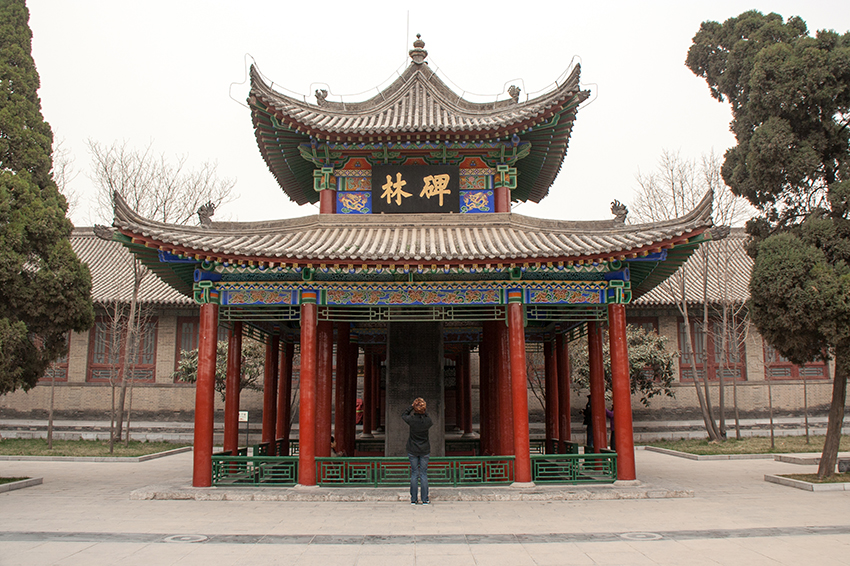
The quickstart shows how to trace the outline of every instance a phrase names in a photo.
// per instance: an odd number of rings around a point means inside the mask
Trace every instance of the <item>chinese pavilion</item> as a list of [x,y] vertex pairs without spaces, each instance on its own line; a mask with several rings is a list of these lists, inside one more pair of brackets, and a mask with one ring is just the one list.
[[577,108],[590,94],[580,88],[578,64],[551,92],[524,101],[514,86],[503,101],[475,104],[456,95],[429,67],[423,41],[416,39],[408,68],[389,86],[365,102],[333,102],[321,89],[312,103],[276,92],[252,66],[249,104],[259,150],[284,192],[298,204],[319,203],[319,215],[265,222],[213,222],[208,211],[200,211],[201,226],[166,225],[140,217],[117,196],[115,200],[115,236],[165,281],[202,305],[195,417],[194,486],[211,486],[216,328],[219,323],[230,325],[224,450],[235,455],[238,447],[239,360],[243,331],[262,337],[267,345],[262,437],[270,455],[287,450],[294,346],[301,352],[297,483],[316,486],[318,461],[331,456],[331,434],[335,435],[339,453],[355,454],[354,413],[359,355],[363,355],[364,438],[384,424],[383,457],[403,456],[406,432],[399,415],[415,396],[425,397],[436,426],[431,429],[432,456],[445,456],[445,358],[456,361],[457,422],[466,435],[473,434],[469,352],[478,350],[480,385],[480,453],[514,458],[509,480],[525,485],[535,480],[530,452],[526,371],[526,343],[542,343],[546,369],[546,438],[553,453],[570,440],[569,341],[587,337],[590,355],[595,451],[606,448],[601,326],[609,325],[616,438],[616,477],[621,480],[636,480],[624,306],[671,275],[710,234],[711,195],[692,212],[675,220],[639,225],[625,224],[626,208],[614,202],[612,220],[584,222],[542,220],[511,213],[511,202],[542,201],[563,164]]

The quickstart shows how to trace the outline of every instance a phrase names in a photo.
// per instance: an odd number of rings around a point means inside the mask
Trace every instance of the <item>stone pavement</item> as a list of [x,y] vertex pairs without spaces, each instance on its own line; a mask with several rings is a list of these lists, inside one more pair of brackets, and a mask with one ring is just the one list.
[[43,485],[0,494],[0,562],[3,566],[52,564],[97,566],[102,564],[177,565],[439,565],[568,565],[575,564],[720,565],[847,565],[850,561],[850,492],[812,493],[764,482],[764,475],[814,471],[814,466],[767,460],[694,461],[639,449],[636,458],[641,483],[674,491],[693,491],[693,497],[602,500],[526,501],[442,501],[435,495],[432,506],[414,506],[401,502],[131,500],[131,493],[152,485],[175,482],[188,486],[191,471],[191,453],[138,463],[0,461],[0,476],[43,476]]

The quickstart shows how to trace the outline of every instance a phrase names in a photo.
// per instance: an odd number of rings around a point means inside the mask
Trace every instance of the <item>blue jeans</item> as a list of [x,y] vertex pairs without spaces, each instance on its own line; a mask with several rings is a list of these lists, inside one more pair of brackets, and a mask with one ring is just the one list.
[[410,490],[411,502],[417,502],[418,482],[421,486],[421,502],[429,502],[429,497],[427,473],[428,462],[430,457],[429,455],[416,455],[408,454],[411,467],[410,486]]

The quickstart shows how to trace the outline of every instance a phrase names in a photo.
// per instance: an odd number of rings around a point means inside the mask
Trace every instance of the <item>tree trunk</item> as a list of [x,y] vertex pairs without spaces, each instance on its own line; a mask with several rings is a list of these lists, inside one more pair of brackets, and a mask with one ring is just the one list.
[[110,454],[114,453],[115,423],[116,412],[115,393],[115,384],[114,379],[110,379],[111,391],[111,412],[109,446],[109,450]]
[[772,400],[772,379],[768,379],[767,382],[768,387],[769,409],[770,429],[771,449],[775,449],[774,422],[774,416]]
[[130,302],[130,311],[127,318],[128,322],[126,327],[122,360],[121,387],[119,397],[116,422],[117,427],[115,436],[119,441],[122,437],[122,428],[124,417],[124,410],[128,380],[127,378],[128,374],[130,361],[127,354],[128,345],[132,344],[138,331],[136,318],[136,314],[139,292],[143,277],[146,273],[145,269],[138,260],[134,259],[133,264],[134,274],[133,291]]
[[692,359],[692,365],[694,373],[693,377],[693,381],[701,412],[706,430],[709,436],[710,440],[717,442],[718,438],[714,430],[713,423],[707,410],[706,403],[701,390],[696,370],[696,362],[695,341],[690,326],[687,304],[684,293],[684,283],[682,280],[681,288],[682,286],[681,302],[679,308],[683,316],[687,342],[690,346]]
[[804,416],[805,428],[806,444],[810,444],[809,421],[808,409],[807,388],[807,378],[805,374],[803,376],[803,384]]
[[819,479],[831,477],[835,472],[838,453],[845,411],[846,395],[846,387],[848,375],[847,367],[850,362],[849,344],[841,344],[836,347],[835,364],[835,372],[832,397],[828,420],[827,432],[817,474]]
[[53,367],[51,377],[51,387],[48,419],[47,438],[48,449],[52,451],[53,445],[53,419],[54,407],[55,385],[55,369]]
[[737,392],[737,378],[733,382],[733,399],[735,419],[736,439],[741,440],[740,420],[739,413],[738,401]]

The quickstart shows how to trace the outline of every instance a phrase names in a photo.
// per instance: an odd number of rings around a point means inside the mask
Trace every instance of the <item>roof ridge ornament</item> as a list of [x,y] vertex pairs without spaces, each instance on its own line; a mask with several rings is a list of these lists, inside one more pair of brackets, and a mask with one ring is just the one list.
[[626,218],[628,214],[628,208],[623,204],[619,201],[615,199],[611,204],[611,213],[615,215],[614,221],[620,223],[625,223]]
[[424,48],[425,42],[421,40],[421,34],[416,34],[417,40],[413,42],[414,49],[410,50],[409,54],[411,58],[415,64],[420,65],[425,62],[425,58],[427,57],[428,53]]
[[519,102],[519,98],[521,91],[521,89],[515,85],[511,85],[508,89],[508,93],[511,98],[517,103]]

